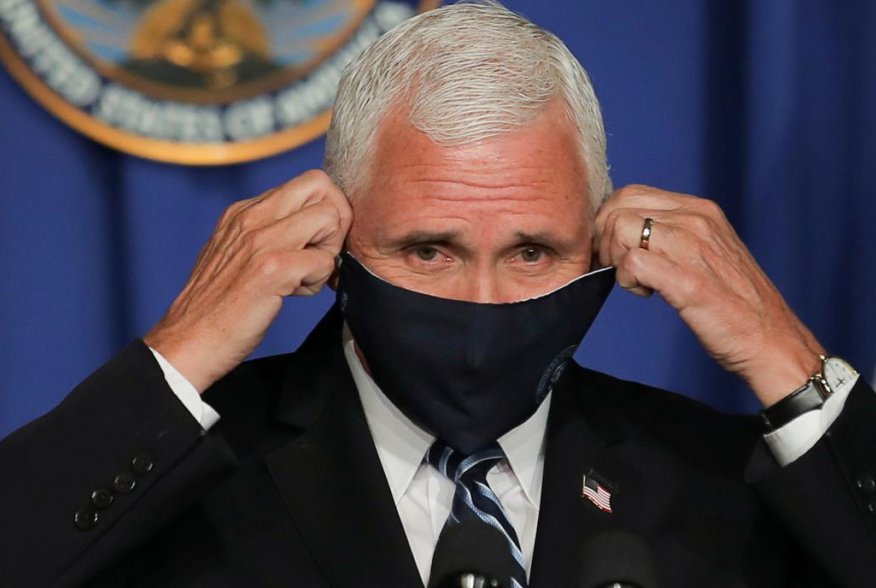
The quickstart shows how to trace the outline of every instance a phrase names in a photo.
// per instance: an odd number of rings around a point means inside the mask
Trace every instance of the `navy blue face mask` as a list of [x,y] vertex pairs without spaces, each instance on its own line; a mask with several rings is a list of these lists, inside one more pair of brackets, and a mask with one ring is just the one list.
[[589,273],[548,294],[521,302],[490,304],[444,299],[396,287],[373,274],[348,253],[343,253],[337,295],[343,315],[375,381],[389,400],[416,424],[465,455],[474,452],[525,421],[537,410],[575,351],[614,285],[615,273],[611,268]]

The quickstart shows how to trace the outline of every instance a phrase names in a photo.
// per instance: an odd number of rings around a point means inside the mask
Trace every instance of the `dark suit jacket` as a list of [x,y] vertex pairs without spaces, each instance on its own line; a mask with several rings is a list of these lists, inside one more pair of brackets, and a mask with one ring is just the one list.
[[[0,446],[0,585],[5,586],[285,586],[306,587],[419,586],[420,580],[384,476],[342,351],[339,314],[332,310],[295,354],[247,362],[214,386],[206,397],[223,419],[205,434],[169,390],[145,345],[136,342],[86,380],[52,412],[8,437]],[[544,483],[531,580],[533,587],[577,586],[581,543],[609,530],[631,530],[650,544],[665,586],[875,585],[876,572],[875,517],[868,511],[873,491],[864,476],[876,469],[876,396],[862,383],[854,389],[843,414],[820,444],[787,468],[778,468],[764,449],[754,419],[722,415],[682,397],[576,367],[567,369],[554,391],[547,432]],[[602,512],[581,496],[582,475],[593,470],[612,486],[612,513]],[[92,491],[107,487],[114,498],[89,531],[76,528],[73,515],[90,522]]]

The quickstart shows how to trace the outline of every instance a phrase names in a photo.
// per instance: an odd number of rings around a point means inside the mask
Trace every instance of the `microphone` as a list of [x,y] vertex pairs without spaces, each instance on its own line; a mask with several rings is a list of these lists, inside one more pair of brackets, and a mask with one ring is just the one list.
[[430,578],[428,588],[510,588],[510,579],[516,563],[508,547],[506,538],[502,533],[490,525],[477,521],[465,521],[443,529],[436,547],[432,562]]
[[632,534],[623,532],[610,532],[593,537],[584,544],[581,550],[581,577],[580,588],[657,588],[659,585],[656,567],[651,550],[640,538]]

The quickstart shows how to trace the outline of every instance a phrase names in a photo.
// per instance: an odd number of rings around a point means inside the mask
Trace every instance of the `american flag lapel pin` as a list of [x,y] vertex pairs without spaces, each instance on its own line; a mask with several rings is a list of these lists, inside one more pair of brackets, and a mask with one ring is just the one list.
[[611,485],[594,470],[591,469],[586,475],[583,475],[582,492],[582,497],[586,498],[598,508],[603,511],[612,514],[611,499],[613,489]]

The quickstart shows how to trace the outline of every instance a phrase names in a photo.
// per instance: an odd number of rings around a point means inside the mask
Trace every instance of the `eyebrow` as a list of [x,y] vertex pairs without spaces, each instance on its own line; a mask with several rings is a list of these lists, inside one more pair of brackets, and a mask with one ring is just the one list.
[[[462,237],[462,231],[442,231],[415,230],[387,240],[386,245],[392,248],[402,248],[421,243],[450,244],[459,243]],[[544,245],[558,252],[571,251],[575,245],[573,241],[560,238],[554,233],[547,231],[532,232],[524,231],[514,231],[515,242],[512,246],[517,246],[523,244]]]
[[397,237],[392,238],[386,243],[392,247],[402,247],[420,243],[450,243],[458,240],[461,236],[461,231],[442,231],[438,232],[419,230],[415,230]]
[[567,249],[573,248],[573,243],[568,240],[560,238],[554,233],[543,231],[533,233],[524,231],[516,231],[515,235],[519,243],[543,244],[548,246],[557,251],[561,251]]

